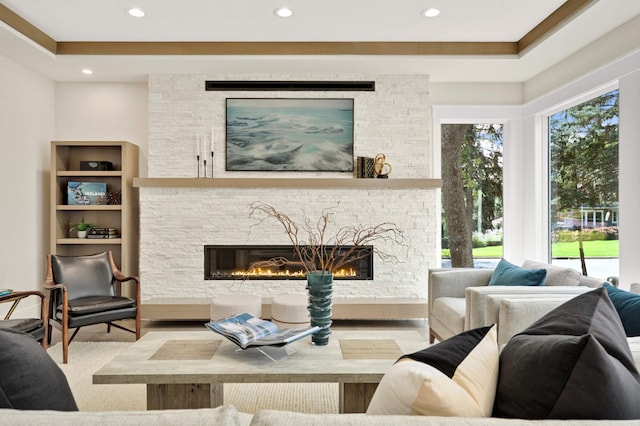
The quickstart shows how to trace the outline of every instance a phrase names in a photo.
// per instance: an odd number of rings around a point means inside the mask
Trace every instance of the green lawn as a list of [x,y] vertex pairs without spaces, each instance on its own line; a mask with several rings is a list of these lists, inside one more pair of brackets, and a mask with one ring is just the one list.
[[[583,245],[586,257],[619,257],[619,240],[601,240],[599,241],[585,241]],[[554,258],[579,258],[578,242],[567,242],[565,243],[554,243],[552,246],[552,254]],[[503,246],[493,246],[472,249],[474,258],[498,258],[502,257],[503,250]],[[442,258],[449,258],[450,254],[448,249],[442,249]]]

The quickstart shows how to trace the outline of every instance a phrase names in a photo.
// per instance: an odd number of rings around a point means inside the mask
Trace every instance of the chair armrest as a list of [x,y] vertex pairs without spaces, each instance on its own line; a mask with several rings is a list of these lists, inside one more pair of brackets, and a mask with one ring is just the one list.
[[115,279],[119,282],[122,282],[133,281],[138,285],[140,284],[139,279],[139,277],[135,276],[126,276],[119,271],[114,271],[114,275]]
[[114,270],[114,276],[117,281],[121,283],[131,281],[133,281],[135,285],[135,296],[136,304],[140,309],[141,297],[141,292],[140,281],[137,276],[126,276],[118,270]]
[[36,296],[40,297],[40,313],[41,317],[40,318],[44,320],[46,325],[46,301],[44,293],[37,291],[15,291],[7,295],[0,296],[0,303],[13,302],[11,307],[6,314],[4,319],[6,320],[9,319],[15,310],[18,304],[21,300],[30,296]]
[[4,303],[9,302],[20,300],[27,297],[32,295],[36,295],[44,299],[44,294],[39,291],[14,291],[6,295],[0,296],[0,303]]
[[45,289],[43,290],[49,291],[60,290],[64,292],[67,292],[67,288],[66,285],[62,284],[58,284],[48,285],[45,284],[43,288]]

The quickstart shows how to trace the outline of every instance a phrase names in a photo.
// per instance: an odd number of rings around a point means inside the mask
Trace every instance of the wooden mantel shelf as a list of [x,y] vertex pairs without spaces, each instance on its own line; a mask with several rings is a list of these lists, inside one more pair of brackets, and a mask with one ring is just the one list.
[[325,178],[270,178],[266,179],[254,178],[134,178],[133,187],[147,187],[162,188],[181,187],[204,188],[286,188],[297,189],[301,188],[316,189],[427,189],[440,188],[442,184],[442,179],[395,179],[391,178],[387,179]]

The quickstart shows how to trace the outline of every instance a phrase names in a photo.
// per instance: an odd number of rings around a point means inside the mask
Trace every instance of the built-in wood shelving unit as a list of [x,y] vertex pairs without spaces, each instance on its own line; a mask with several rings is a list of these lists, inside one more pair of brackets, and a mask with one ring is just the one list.
[[266,179],[248,178],[136,178],[133,182],[134,187],[153,187],[157,188],[168,187],[219,188],[283,188],[298,189],[302,188],[311,189],[427,189],[440,188],[442,184],[442,179],[405,179],[401,178],[395,179],[365,179],[333,178],[270,178]]
[[[138,174],[139,153],[137,145],[122,141],[52,141],[51,147],[50,218],[50,238],[49,251],[53,254],[74,256],[92,254],[110,249],[113,253],[116,263],[125,275],[138,275],[138,248],[139,244],[138,227],[138,190],[132,187],[133,180]],[[120,204],[88,205],[69,204],[67,197],[67,186],[70,181],[106,183],[108,191],[114,193],[120,192]],[[122,237],[110,239],[81,239],[76,237],[75,231],[70,231],[70,223],[78,223],[82,218],[98,227],[111,227],[117,229]],[[80,161],[111,161],[114,170],[80,170]]]

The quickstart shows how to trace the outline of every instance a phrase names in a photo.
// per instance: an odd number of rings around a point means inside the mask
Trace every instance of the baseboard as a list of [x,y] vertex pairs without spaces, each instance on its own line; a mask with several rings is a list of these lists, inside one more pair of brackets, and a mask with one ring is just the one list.
[[[427,300],[416,298],[334,298],[333,305],[332,318],[338,320],[354,320],[361,319],[365,320],[396,319],[422,319],[427,318]],[[184,298],[156,298],[142,303],[142,318],[149,320],[178,320],[193,321],[210,319],[210,299]],[[263,318],[270,318],[271,306],[269,299],[264,299],[262,308]]]

